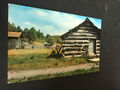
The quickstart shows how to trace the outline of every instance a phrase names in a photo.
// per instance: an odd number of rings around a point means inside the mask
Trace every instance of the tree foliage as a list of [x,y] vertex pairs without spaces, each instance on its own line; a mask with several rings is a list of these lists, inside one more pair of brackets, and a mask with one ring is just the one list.
[[27,28],[26,28],[22,30],[23,29],[19,26],[17,26],[13,23],[8,22],[8,31],[13,32],[22,32],[21,38],[23,39],[21,40],[32,42],[36,40],[42,40],[46,41],[46,42],[51,44],[52,45],[55,43],[61,43],[62,41],[60,36],[50,36],[48,33],[45,37],[44,34],[39,30],[41,29],[37,30],[33,27],[29,29]]
[[17,29],[14,23],[10,24],[12,23],[8,22],[8,31],[17,32]]
[[47,43],[51,43],[52,46],[54,43],[61,43],[62,41],[61,37],[59,36],[50,36],[49,34],[48,38],[46,35],[46,39]]
[[20,26],[17,26],[16,30],[17,28],[17,32],[22,32],[22,30]]

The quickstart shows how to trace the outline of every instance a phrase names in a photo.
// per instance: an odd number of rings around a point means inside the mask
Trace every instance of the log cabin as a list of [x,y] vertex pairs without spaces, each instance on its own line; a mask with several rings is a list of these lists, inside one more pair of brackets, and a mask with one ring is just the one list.
[[80,24],[74,28],[70,30],[61,36],[63,43],[62,41],[63,54],[62,52],[63,56],[64,57],[79,57],[87,55],[92,57],[93,56],[98,56],[99,58],[100,52],[100,36],[101,30],[94,25],[87,17],[85,20],[85,21]]
[[21,48],[21,41],[20,37],[22,33],[23,32],[8,32],[8,49],[17,49]]

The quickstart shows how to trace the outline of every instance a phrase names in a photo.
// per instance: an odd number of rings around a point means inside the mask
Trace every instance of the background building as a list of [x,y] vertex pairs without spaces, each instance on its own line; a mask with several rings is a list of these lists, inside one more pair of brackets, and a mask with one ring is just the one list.
[[20,37],[22,33],[23,32],[8,32],[8,49],[16,49],[21,48],[21,41]]

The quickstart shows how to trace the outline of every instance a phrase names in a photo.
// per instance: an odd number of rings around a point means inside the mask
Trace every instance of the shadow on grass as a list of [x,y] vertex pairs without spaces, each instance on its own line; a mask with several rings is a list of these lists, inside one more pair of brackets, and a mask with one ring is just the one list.
[[53,58],[58,59],[62,57],[62,54],[52,54],[46,58]]

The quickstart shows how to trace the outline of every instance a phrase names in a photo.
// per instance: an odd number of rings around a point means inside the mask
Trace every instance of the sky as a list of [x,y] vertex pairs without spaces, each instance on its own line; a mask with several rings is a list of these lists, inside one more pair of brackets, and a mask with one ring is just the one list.
[[[29,28],[33,27],[37,30],[41,29],[39,30],[44,33],[44,35],[50,34],[51,35],[61,35],[67,32],[71,29],[77,26],[81,23],[86,19],[86,16],[77,15],[68,13],[61,12],[50,10],[37,8],[25,6],[22,5],[12,4],[9,3],[8,6],[8,21],[11,23],[15,23],[16,26],[20,26],[22,29],[27,28],[31,29]],[[96,26],[101,29],[101,25],[102,21],[101,19],[91,18],[93,17],[88,17],[93,23]]]

